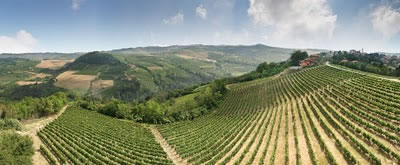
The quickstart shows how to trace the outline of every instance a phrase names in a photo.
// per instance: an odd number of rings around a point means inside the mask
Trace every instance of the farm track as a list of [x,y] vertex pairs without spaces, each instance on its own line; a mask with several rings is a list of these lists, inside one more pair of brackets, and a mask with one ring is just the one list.
[[40,139],[37,135],[37,131],[38,133],[43,127],[59,117],[68,107],[68,105],[66,105],[56,114],[45,118],[33,120],[31,121],[26,121],[26,124],[23,124],[24,128],[24,130],[18,133],[22,134],[20,135],[25,135],[31,137],[33,141],[33,144],[34,154],[32,158],[33,159],[32,161],[34,165],[43,165],[48,164],[48,163],[45,157],[41,154],[40,150],[40,146],[44,144],[42,142]]
[[180,156],[175,150],[174,148],[170,146],[167,142],[162,136],[158,130],[153,126],[149,126],[149,128],[154,136],[156,140],[161,146],[168,156],[169,159],[172,160],[173,163],[177,165],[188,165],[187,160],[185,160],[182,158]]

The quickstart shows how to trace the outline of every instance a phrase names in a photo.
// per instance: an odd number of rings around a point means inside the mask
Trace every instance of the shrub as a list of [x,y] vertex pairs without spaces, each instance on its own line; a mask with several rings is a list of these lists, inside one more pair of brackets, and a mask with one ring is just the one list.
[[3,130],[10,129],[20,130],[22,129],[22,125],[21,124],[18,120],[14,119],[0,119],[0,130],[3,129]]
[[34,151],[32,145],[33,143],[31,139],[27,136],[22,136],[16,133],[6,132],[2,133],[0,133],[0,165],[5,164],[9,165],[12,164],[24,165],[27,164],[32,164],[31,159],[31,158],[34,153]]

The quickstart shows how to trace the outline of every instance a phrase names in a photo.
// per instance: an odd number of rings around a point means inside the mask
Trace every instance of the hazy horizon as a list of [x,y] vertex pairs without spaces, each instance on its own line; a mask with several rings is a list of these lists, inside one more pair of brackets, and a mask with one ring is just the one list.
[[0,18],[8,23],[0,28],[0,53],[57,52],[67,53],[97,51],[153,46],[188,45],[248,45],[263,44],[268,46],[284,48],[340,50],[363,49],[367,52],[377,52],[400,53],[400,0],[355,0],[351,1],[339,0],[289,0],[285,1],[273,0],[208,0],[190,1],[180,0],[168,1],[156,0],[142,1],[72,0],[62,0],[58,1],[46,0],[31,1],[27,0],[3,0],[0,9]]
[[[30,53],[34,54],[39,53],[37,54],[44,53],[62,53],[66,54],[83,53],[94,52],[98,51],[100,52],[105,51],[103,52],[111,51],[127,49],[147,48],[150,47],[162,47],[167,48],[165,47],[180,46],[201,46],[199,45],[206,46],[248,46],[263,45],[269,47],[279,48],[284,49],[303,50],[315,50],[334,51],[348,51],[353,50],[362,51],[362,49],[346,49],[348,50],[340,49],[331,49],[311,48],[298,48],[292,47],[294,48],[286,47],[281,47],[277,46],[267,45],[260,43],[256,44],[248,44],[250,45],[242,44],[234,44],[230,45],[224,44],[214,44],[216,45],[208,44],[189,44],[183,45],[185,44],[177,45],[150,45],[144,46],[128,47],[124,47],[112,49],[98,50],[79,51],[73,52],[67,52],[47,51],[28,52],[18,53],[9,53],[5,52],[0,54],[30,54]],[[392,52],[374,51],[370,51],[370,52],[363,50],[364,52],[369,53],[384,53],[397,54],[400,52]]]

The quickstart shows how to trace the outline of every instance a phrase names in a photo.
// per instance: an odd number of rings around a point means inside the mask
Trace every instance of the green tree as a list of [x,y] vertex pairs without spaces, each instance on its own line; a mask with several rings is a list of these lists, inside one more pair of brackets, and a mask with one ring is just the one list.
[[34,153],[34,151],[32,145],[33,143],[30,137],[26,136],[22,136],[16,133],[6,132],[2,133],[1,131],[0,134],[0,165],[6,164],[9,165],[14,164],[23,165],[28,164],[32,164],[32,163],[31,159]]
[[398,66],[395,71],[395,75],[399,77],[400,77],[400,66]]
[[301,61],[307,58],[308,57],[308,53],[304,51],[298,50],[292,53],[290,58],[290,62],[292,66],[299,66],[300,61]]
[[131,109],[128,104],[120,103],[118,104],[117,105],[117,110],[116,114],[115,114],[117,118],[130,119],[132,119]]

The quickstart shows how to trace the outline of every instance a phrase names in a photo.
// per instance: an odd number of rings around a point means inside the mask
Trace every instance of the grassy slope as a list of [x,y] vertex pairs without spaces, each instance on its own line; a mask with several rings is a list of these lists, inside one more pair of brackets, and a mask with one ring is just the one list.
[[[102,95],[109,96],[125,97],[129,99],[141,97],[143,98],[154,92],[173,89],[182,88],[192,85],[211,81],[219,78],[240,75],[255,69],[258,64],[265,61],[272,62],[281,61],[287,59],[292,49],[275,48],[262,45],[246,46],[218,46],[196,45],[191,45],[187,46],[149,47],[142,48],[124,49],[109,51],[115,59],[119,60],[122,64],[100,64],[75,62],[66,69],[73,70],[78,70],[76,74],[93,75],[99,75],[98,79],[105,80],[114,80],[114,88],[103,90]],[[80,53],[72,54],[46,53],[40,53],[38,54],[20,54],[16,55],[6,54],[2,54],[0,57],[10,57],[12,56],[36,60],[41,59],[67,59],[79,57]],[[14,74],[6,79],[12,80],[7,84],[12,84],[19,80],[24,80],[30,75],[24,74]],[[137,91],[136,93],[125,95],[123,91]],[[33,63],[29,69],[35,69]],[[38,70],[38,72],[49,72],[45,70]],[[52,72],[55,77],[57,70]],[[57,72],[65,71],[64,68]],[[2,83],[8,82],[3,79]],[[4,67],[0,63],[0,68]],[[7,72],[2,70],[3,74]]]

